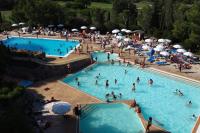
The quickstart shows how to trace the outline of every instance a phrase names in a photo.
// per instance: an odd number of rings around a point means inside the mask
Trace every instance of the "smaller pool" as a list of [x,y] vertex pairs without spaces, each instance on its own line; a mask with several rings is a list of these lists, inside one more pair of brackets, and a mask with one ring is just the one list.
[[143,133],[144,131],[144,129],[137,115],[133,110],[134,109],[130,109],[128,105],[120,103],[117,103],[113,104],[94,104],[88,105],[85,107],[85,111],[83,111],[80,119],[80,132],[83,133]]
[[[96,51],[98,52],[93,52],[92,54],[94,61],[96,57],[97,58],[97,62],[104,62],[108,61],[107,57],[108,55],[108,53],[104,54],[106,53],[104,52]],[[117,57],[118,59],[118,55],[115,53],[111,54],[110,55],[110,60],[113,60],[111,59],[116,60]]]
[[69,41],[61,40],[51,39],[33,38],[15,37],[11,37],[11,38],[4,40],[3,41],[3,45],[22,50],[37,51],[45,52],[47,56],[51,56],[64,57],[68,56],[73,50],[73,49],[79,45],[79,42],[77,41]]

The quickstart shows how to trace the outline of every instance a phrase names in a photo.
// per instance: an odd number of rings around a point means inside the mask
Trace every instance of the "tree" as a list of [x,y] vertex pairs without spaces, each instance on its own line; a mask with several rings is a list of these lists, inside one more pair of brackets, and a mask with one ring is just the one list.
[[145,32],[150,30],[151,26],[151,24],[153,12],[152,6],[148,5],[145,5],[143,8],[138,11],[138,16],[137,20],[138,24]]

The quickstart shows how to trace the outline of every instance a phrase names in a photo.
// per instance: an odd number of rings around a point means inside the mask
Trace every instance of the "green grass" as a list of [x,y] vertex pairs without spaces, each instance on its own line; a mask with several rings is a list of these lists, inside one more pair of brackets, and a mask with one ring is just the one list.
[[2,16],[5,20],[10,21],[10,19],[12,11],[10,10],[6,11],[1,11],[2,15]]
[[105,3],[97,2],[92,2],[90,6],[88,7],[91,8],[97,8],[109,10],[112,9],[112,4]]

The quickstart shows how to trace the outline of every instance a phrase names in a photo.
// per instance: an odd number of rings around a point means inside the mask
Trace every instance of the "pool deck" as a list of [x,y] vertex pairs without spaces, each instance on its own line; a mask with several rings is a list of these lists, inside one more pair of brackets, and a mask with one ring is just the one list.
[[[71,103],[73,107],[79,104],[97,103],[101,103],[102,101],[96,98],[82,92],[74,88],[67,85],[56,79],[47,79],[47,80],[40,82],[35,83],[34,86],[29,88],[29,89],[34,90],[39,94],[43,96],[45,100],[49,100],[52,97],[59,100],[64,101]],[[65,133],[66,131],[70,133],[76,133],[77,118],[73,116],[73,112],[72,111],[67,115],[69,115],[68,119],[63,119],[63,117],[57,117],[47,116],[47,119],[52,123],[50,128],[49,128],[43,131],[46,133],[55,133],[59,131],[59,133]],[[149,64],[148,67],[152,68],[177,75],[200,81],[200,66],[199,64],[195,65],[192,65],[192,69],[188,70],[183,70],[183,72],[179,72],[173,65],[175,64],[172,64],[164,66],[159,66],[151,64]],[[49,58],[48,64],[55,65],[66,63],[77,59],[78,58],[85,58],[89,56],[86,52],[86,45],[84,44],[88,44],[89,48],[92,46],[94,48],[88,49],[91,51],[102,50],[99,45],[93,43],[88,40],[87,39],[83,45],[83,53],[79,54],[80,53],[74,53],[70,54],[67,58],[54,58],[53,61],[50,57],[46,59],[48,60]],[[127,62],[128,61],[132,61],[133,62],[136,58],[141,59],[134,54],[134,50],[133,52],[132,50],[130,55],[128,52],[123,52],[121,56],[121,58],[125,58]],[[152,125],[151,130],[153,132],[166,132],[160,128]],[[40,38],[52,38],[57,39],[61,37],[57,36],[47,36],[39,35]],[[146,122],[143,118],[143,117],[139,115],[141,119],[144,126],[145,128],[147,123]],[[21,36],[33,37],[36,37],[36,35],[26,34],[24,35]],[[119,49],[115,47],[114,52],[117,53],[119,52]],[[125,103],[130,105],[130,101],[122,101]],[[5,38],[5,36],[1,35],[0,34],[0,39]],[[47,87],[51,89],[47,91],[45,91],[45,90]],[[18,35],[15,33],[10,33],[13,35]],[[106,51],[110,51],[112,49],[106,49]],[[82,39],[80,38],[72,38],[75,39]],[[45,63],[41,61],[40,63]]]

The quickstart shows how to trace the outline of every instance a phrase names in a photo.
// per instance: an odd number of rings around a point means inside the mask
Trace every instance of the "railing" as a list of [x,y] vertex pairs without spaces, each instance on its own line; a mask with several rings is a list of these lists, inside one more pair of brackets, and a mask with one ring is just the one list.
[[192,130],[192,133],[199,133],[200,131],[200,115],[197,120],[195,125]]

